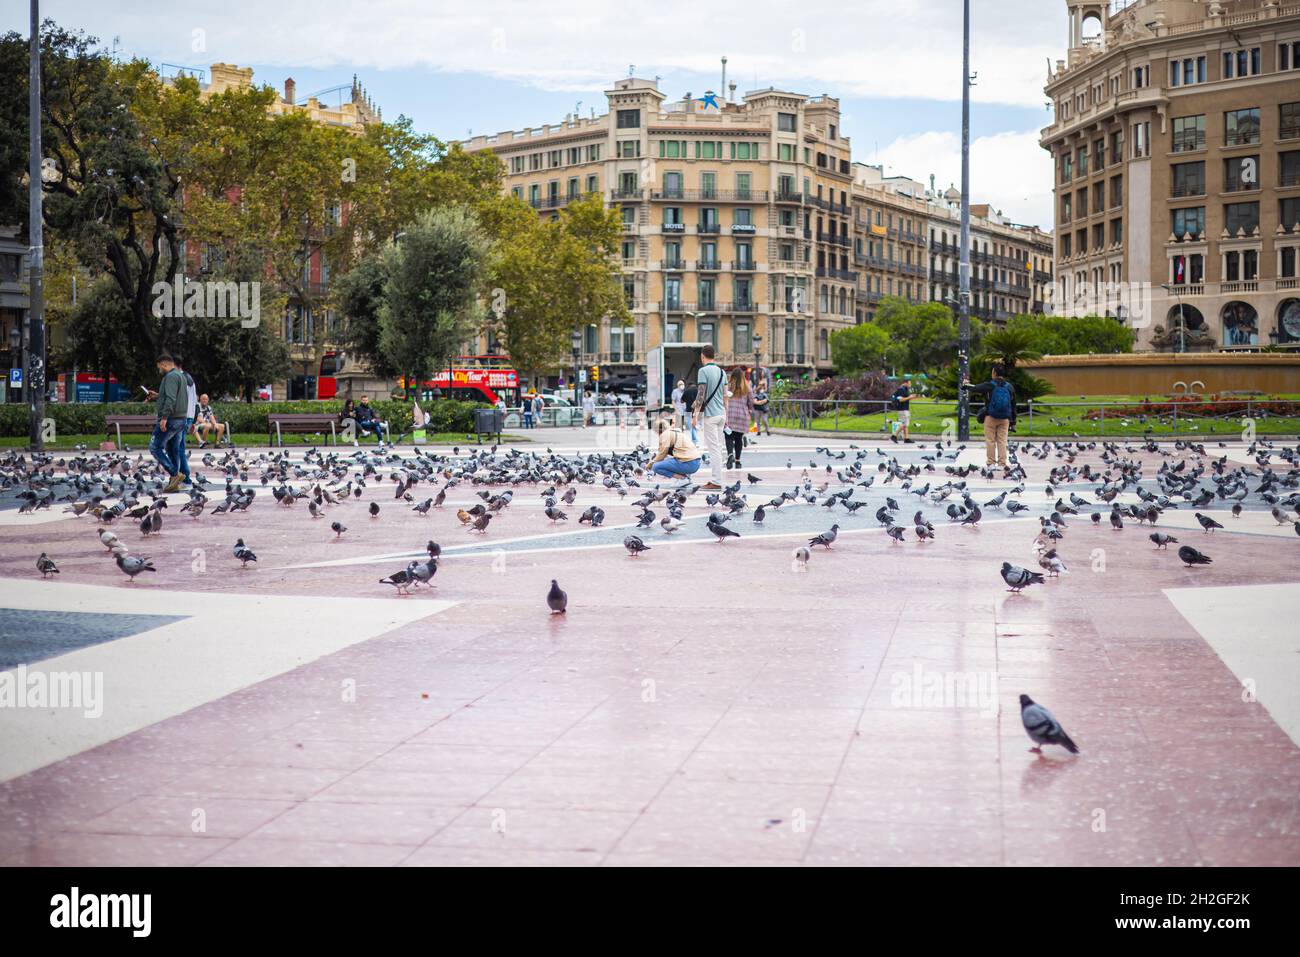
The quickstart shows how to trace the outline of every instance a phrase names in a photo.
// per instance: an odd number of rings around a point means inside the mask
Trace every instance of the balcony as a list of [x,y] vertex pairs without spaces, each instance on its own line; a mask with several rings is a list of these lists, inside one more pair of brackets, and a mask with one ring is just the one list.
[[678,313],[702,311],[696,309],[696,302],[683,301],[679,299],[674,300],[670,299],[663,304],[663,313]]
[[1285,170],[1280,173],[1279,180],[1279,187],[1291,187],[1300,186],[1300,169],[1287,171]]
[[805,200],[803,192],[793,191],[776,190],[773,197],[775,202],[780,203],[801,203]]
[[718,259],[702,259],[697,261],[696,266],[697,270],[702,271],[722,271],[723,265]]
[[753,313],[757,311],[756,303],[752,301],[738,301],[740,302],[722,303],[718,308],[718,310],[725,313]]
[[720,224],[715,222],[710,223],[700,223],[697,227],[697,232],[700,234],[720,234]]
[[1254,293],[1259,291],[1259,281],[1229,281],[1220,284],[1220,294],[1226,294]]
[[611,191],[611,201],[640,201],[644,195],[644,190],[640,188],[616,188]]
[[1205,186],[1204,182],[1190,182],[1188,183],[1176,183],[1172,185],[1171,192],[1171,198],[1182,198],[1205,195]]
[[645,362],[645,353],[636,351],[628,352],[612,352],[603,354],[605,362],[611,364],[630,364],[643,365]]
[[758,268],[753,260],[746,260],[742,261],[738,260],[730,263],[731,270],[735,272],[753,272]]
[[662,232],[668,234],[685,234],[685,223],[662,223]]
[[738,202],[767,203],[768,190],[742,190],[694,189],[678,188],[676,189],[656,189],[651,191],[650,198],[654,201],[683,202]]

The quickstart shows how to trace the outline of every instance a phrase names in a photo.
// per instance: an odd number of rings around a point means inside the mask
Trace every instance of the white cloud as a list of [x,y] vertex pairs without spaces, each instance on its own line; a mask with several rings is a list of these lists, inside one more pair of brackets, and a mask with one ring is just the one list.
[[[805,0],[796,6],[769,0],[702,5],[692,0],[634,4],[598,0],[477,0],[473,3],[419,0],[280,0],[181,0],[168,6],[164,16],[144,6],[128,13],[97,0],[52,0],[46,12],[65,26],[81,26],[107,42],[121,35],[125,51],[159,61],[203,65],[213,61],[356,70],[412,68],[475,73],[534,84],[549,91],[601,89],[635,63],[640,76],[679,70],[715,74],[721,55],[728,54],[738,89],[782,84],[804,92],[950,100],[960,96],[961,16],[957,0]],[[977,101],[1040,105],[1047,57],[1062,55],[1064,5],[1036,0],[984,0],[974,5],[972,70],[978,71]],[[203,31],[204,50],[195,50],[195,30]]]
[[[1007,131],[973,139],[971,143],[971,200],[975,203],[989,203],[1015,222],[1051,228],[1053,208],[1051,156],[1038,146],[1038,131]],[[884,166],[885,175],[902,175],[927,182],[930,174],[934,174],[939,191],[954,185],[960,188],[960,134],[947,131],[933,131],[899,138],[878,150],[871,161]]]

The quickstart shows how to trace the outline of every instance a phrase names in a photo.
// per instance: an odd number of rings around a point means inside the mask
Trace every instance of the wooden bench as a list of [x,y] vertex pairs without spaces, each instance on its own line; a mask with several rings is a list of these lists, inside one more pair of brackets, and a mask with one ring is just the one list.
[[271,444],[283,446],[282,433],[301,434],[327,433],[338,443],[336,427],[337,417],[333,414],[308,413],[268,413],[268,436]]
[[106,439],[116,434],[116,445],[120,451],[123,447],[122,434],[124,429],[129,433],[141,433],[151,436],[158,421],[153,415],[123,415],[119,414],[105,416],[106,430]]

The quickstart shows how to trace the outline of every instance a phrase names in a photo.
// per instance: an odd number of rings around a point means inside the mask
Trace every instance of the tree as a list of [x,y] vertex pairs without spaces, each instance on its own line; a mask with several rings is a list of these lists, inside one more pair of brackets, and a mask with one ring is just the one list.
[[831,352],[836,371],[840,376],[854,376],[868,372],[877,372],[891,364],[890,356],[902,351],[890,338],[889,334],[877,324],[866,323],[834,331],[830,335]]
[[350,358],[364,362],[374,375],[384,378],[397,378],[403,371],[390,363],[380,347],[380,309],[383,303],[388,275],[388,261],[382,248],[366,255],[338,281],[335,291],[336,299],[345,322],[338,344],[346,350]]
[[518,370],[536,372],[557,367],[571,351],[571,333],[608,315],[612,322],[625,324],[630,321],[616,259],[622,235],[621,221],[616,211],[607,209],[598,195],[571,202],[556,220],[539,221],[536,212],[518,200],[508,199],[492,208],[499,235],[490,266],[489,330],[501,339]]
[[461,209],[431,210],[417,217],[400,242],[390,244],[385,253],[387,274],[383,299],[379,307],[379,350],[392,367],[404,370],[409,386],[427,379],[451,358],[480,320],[480,300],[490,242],[473,215]]
[[1017,329],[1007,328],[991,332],[984,338],[982,351],[979,357],[999,364],[1008,372],[1022,362],[1040,359],[1042,354],[1033,348],[1033,336],[1027,329]]
[[[888,333],[892,341],[900,347],[900,353],[896,361],[905,371],[919,372],[932,370],[955,359],[959,340],[958,322],[949,308],[941,303],[910,303],[898,297],[885,297],[878,308],[874,322]],[[986,328],[982,322],[971,319],[971,352],[975,352]]]
[[1135,332],[1124,324],[1108,317],[1098,316],[1075,317],[1051,315],[1020,315],[1008,320],[1005,328],[1009,331],[1025,331],[1029,336],[1033,350],[1045,355],[1109,354],[1132,352],[1136,337]]

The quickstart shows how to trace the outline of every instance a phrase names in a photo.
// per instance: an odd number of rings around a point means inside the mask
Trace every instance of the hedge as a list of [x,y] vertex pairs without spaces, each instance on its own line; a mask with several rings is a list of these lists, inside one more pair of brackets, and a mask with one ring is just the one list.
[[[342,409],[342,400],[269,402],[212,402],[213,410],[219,421],[228,422],[234,433],[267,434],[269,413],[326,413],[337,415]],[[97,435],[106,433],[105,419],[107,415],[151,415],[155,409],[152,402],[119,402],[115,403],[46,403],[46,416],[53,419],[57,433],[67,435]],[[450,400],[435,400],[420,407],[432,416],[428,428],[435,432],[471,432],[473,428],[473,410],[485,404]],[[411,403],[382,399],[371,403],[380,419],[388,422],[394,434],[399,435],[410,430],[413,416]],[[29,407],[22,403],[0,404],[0,436],[19,437],[29,434]]]

